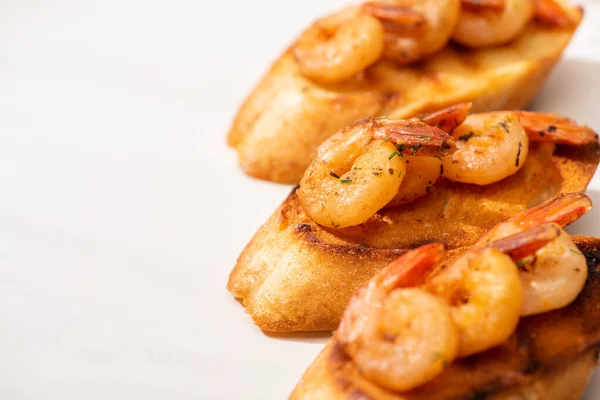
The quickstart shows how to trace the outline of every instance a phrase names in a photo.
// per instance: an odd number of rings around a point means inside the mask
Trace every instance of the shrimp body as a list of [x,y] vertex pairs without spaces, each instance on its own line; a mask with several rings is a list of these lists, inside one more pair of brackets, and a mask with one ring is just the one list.
[[[491,7],[485,7],[485,1],[482,7],[478,7],[479,1],[473,0],[467,1],[463,0],[463,9],[461,13],[460,18],[452,37],[457,42],[465,46],[475,48],[487,47],[505,44],[516,38],[524,29],[528,22],[532,19],[535,9],[534,4],[534,0],[505,0],[502,9],[491,9]],[[465,7],[465,3],[471,5]]]
[[444,132],[418,121],[368,119],[356,122],[328,139],[319,149],[317,156],[310,165],[300,183],[300,187],[297,192],[299,200],[308,215],[316,222],[324,226],[336,228],[358,225],[366,221],[395,197],[406,174],[406,162],[402,157],[404,153],[429,155],[444,154],[451,146],[452,138]]
[[458,347],[458,334],[448,306],[441,300],[421,289],[405,287],[415,285],[423,281],[429,270],[440,262],[443,255],[443,246],[439,244],[431,244],[406,253],[377,275],[350,300],[335,336],[343,345],[345,350],[353,359],[363,374],[370,379],[387,388],[400,391],[410,390],[434,378],[455,358]]
[[524,290],[524,298],[522,315],[533,315],[564,307],[572,302],[582,290],[587,278],[588,271],[586,261],[569,236],[561,227],[573,222],[591,208],[591,201],[583,194],[567,194],[527,210],[496,226],[480,239],[475,246],[497,246],[498,240],[520,233],[525,240],[532,242],[539,238],[542,233],[553,230],[557,233],[553,239],[531,254],[515,256]]
[[406,175],[396,195],[385,207],[394,207],[409,203],[431,192],[436,182],[443,172],[443,168],[441,158],[437,157],[418,157],[405,155],[404,159],[406,163]]
[[458,333],[448,306],[443,301],[421,289],[408,288],[392,292],[381,304],[381,312],[386,317],[378,319],[377,324],[357,342],[348,348],[362,373],[370,379],[385,387],[399,391],[405,391],[421,385],[439,375],[456,356],[458,345]]
[[459,344],[458,357],[465,357],[486,350],[503,342],[512,334],[520,318],[523,301],[523,288],[518,272],[512,259],[498,250],[489,248],[481,251],[467,253],[445,268],[426,285],[427,290],[446,300],[452,312],[452,316],[459,332]]
[[399,65],[406,65],[423,59],[443,48],[449,40],[459,19],[460,11],[460,0],[385,0],[366,3],[362,6],[364,11],[379,18],[383,23],[385,30],[385,45],[383,53],[384,58]]
[[566,233],[556,225],[560,233],[557,238],[536,252],[531,263],[522,263],[520,275],[525,289],[524,303],[522,312],[524,316],[542,313],[567,306],[577,297],[584,287],[588,274],[587,264],[584,256]]
[[452,134],[456,139],[456,152],[443,158],[444,176],[452,181],[482,185],[494,183],[514,174],[523,166],[528,155],[529,139],[519,120],[515,114],[508,112],[494,112],[469,115],[463,123],[456,128]]
[[[583,288],[588,275],[587,263],[584,257],[573,242],[569,235],[557,224],[553,223],[539,225],[539,229],[524,227],[513,222],[507,222],[497,228],[493,238],[497,241],[502,238],[523,232],[521,237],[530,242],[534,242],[544,232],[555,230],[554,238],[546,243],[539,250],[521,257],[515,257],[519,270],[520,279],[524,290],[522,316],[538,314],[565,307],[575,299]],[[495,246],[493,240],[489,246]]]
[[354,8],[325,18],[316,22],[304,31],[292,48],[293,53],[303,74],[309,78],[327,83],[341,81],[351,77],[375,62],[381,57],[384,45],[384,31],[383,26],[379,20],[371,16],[359,13]]

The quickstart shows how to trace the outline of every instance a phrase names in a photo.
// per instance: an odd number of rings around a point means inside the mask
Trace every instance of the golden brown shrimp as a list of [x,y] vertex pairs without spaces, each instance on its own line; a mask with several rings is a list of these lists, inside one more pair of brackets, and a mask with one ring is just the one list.
[[523,287],[513,261],[510,257],[495,249],[488,248],[480,250],[469,251],[432,278],[425,286],[426,290],[444,299],[450,307],[453,319],[459,332],[459,344],[458,357],[464,357],[491,348],[503,342],[512,334],[518,323],[521,313],[523,301]]
[[452,134],[456,139],[456,152],[443,158],[444,177],[453,181],[482,185],[494,183],[514,174],[522,167],[527,158],[529,146],[529,139],[517,117],[513,112],[507,111],[469,115],[462,124],[457,127]]
[[335,134],[323,143],[319,149],[317,155],[305,173],[297,193],[300,202],[307,213],[314,221],[322,225],[337,228],[358,225],[366,221],[393,199],[406,175],[406,163],[402,156],[406,154],[429,156],[437,156],[445,154],[452,148],[453,140],[449,135],[442,131],[418,121],[379,119],[369,119],[358,121]]
[[444,253],[442,244],[430,244],[406,253],[379,273],[353,296],[345,310],[339,328],[334,335],[342,344],[347,354],[353,359],[360,370],[366,377],[384,387],[400,391],[410,390],[430,380],[442,372],[455,357],[458,345],[457,331],[448,307],[444,302],[423,290],[415,288],[406,288],[422,283],[429,271],[441,261]]
[[518,110],[514,111],[528,135],[531,141],[538,141],[551,142],[559,144],[581,146],[598,141],[598,136],[592,129],[585,125],[578,125],[574,120],[550,113],[541,113]]
[[[576,269],[588,270],[584,258],[556,222],[564,224],[574,220],[590,207],[589,199],[581,194],[572,194],[530,209],[499,225],[461,256],[443,268],[433,272],[443,259],[444,251],[442,244],[433,243],[408,252],[382,270],[355,294],[348,303],[335,336],[365,377],[386,388],[399,391],[411,390],[434,378],[456,358],[465,357],[494,347],[504,342],[513,334],[521,315],[528,315],[527,308],[535,308],[535,314],[567,305],[579,292],[583,284],[579,275],[574,282],[569,282]],[[523,277],[523,259],[528,268],[541,268],[533,277]]]
[[385,207],[394,207],[409,203],[431,192],[435,187],[435,183],[442,174],[443,168],[441,158],[437,157],[418,157],[405,155],[404,160],[406,163],[406,175],[396,195]]
[[462,0],[463,8],[459,21],[452,38],[459,43],[465,46],[476,48],[495,46],[507,43],[514,39],[523,31],[527,24],[532,18],[534,14],[534,0],[506,0],[500,10],[498,6],[490,7],[486,7],[487,2],[483,2],[481,7],[478,0]]
[[460,0],[380,0],[363,4],[363,11],[380,19],[385,29],[385,46],[383,52],[383,57],[388,60],[400,65],[405,65],[421,60],[443,48],[449,40],[460,16]]
[[[512,242],[522,241],[531,243],[542,240],[546,243],[535,251],[521,256],[517,254],[513,256],[519,266],[521,279],[524,287],[524,299],[522,315],[526,316],[545,312],[564,307],[571,303],[582,290],[587,278],[587,265],[584,257],[573,242],[569,235],[556,224],[548,223],[512,236]],[[493,242],[489,245],[495,247],[504,239]]]
[[317,21],[304,31],[292,48],[293,54],[297,61],[302,73],[309,78],[324,82],[338,82],[349,78],[375,62],[381,57],[384,45],[384,31],[382,23],[374,17],[360,13],[358,9],[352,8]]
[[587,278],[587,268],[585,259],[568,235],[561,227],[572,222],[591,209],[591,201],[583,194],[568,194],[528,210],[495,227],[486,234],[476,245],[498,247],[498,241],[510,235],[522,233],[523,240],[531,242],[543,238],[543,234],[554,231],[556,235],[542,247],[527,255],[513,255],[520,268],[520,276],[524,289],[523,315],[537,314],[564,307],[572,302],[582,290]]

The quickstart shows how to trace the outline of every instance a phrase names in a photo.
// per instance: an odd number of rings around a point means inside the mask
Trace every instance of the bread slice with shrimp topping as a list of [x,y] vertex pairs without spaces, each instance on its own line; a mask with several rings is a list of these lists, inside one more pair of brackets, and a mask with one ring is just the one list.
[[506,400],[511,399],[578,400],[583,395],[592,372],[596,366],[600,342],[600,252],[600,238],[573,236],[574,241],[587,260],[588,279],[581,293],[570,305],[550,312],[522,318],[512,336],[502,344],[484,352],[455,361],[442,374],[420,387],[408,392],[398,393],[384,389],[365,378],[337,340],[332,339],[305,373],[291,395],[290,399],[325,399],[438,400],[475,399]]
[[[240,166],[246,174],[261,179],[283,183],[298,183],[319,144],[342,127],[361,118],[385,115],[399,119],[417,115],[464,101],[473,101],[475,111],[521,108],[527,106],[538,92],[552,68],[569,42],[583,15],[582,10],[562,0],[536,0],[538,18],[529,19],[530,7],[520,3],[534,3],[534,0],[512,0],[505,5],[503,1],[432,0],[424,2],[408,2],[402,7],[371,1],[360,7],[352,7],[316,22],[303,33],[300,39],[279,57],[239,109],[228,135],[228,144],[237,151]],[[488,29],[495,34],[522,18],[506,17],[509,12],[525,15],[527,23],[517,34],[499,42],[469,43],[468,38],[484,38],[484,34],[466,34],[471,28],[454,38],[464,44],[456,44],[448,27],[461,27],[461,18],[471,19],[473,27],[484,26],[477,21],[483,15],[483,21],[496,21],[497,26]],[[438,35],[446,31],[441,50],[436,41],[419,40],[428,34]],[[342,80],[334,80],[326,70],[320,76],[310,72],[329,65]],[[422,4],[431,3],[428,10],[421,10]],[[357,70],[346,71],[355,66]]]
[[[464,183],[442,177],[426,186],[422,196],[409,203],[393,203],[394,207],[383,206],[391,197],[363,196],[363,201],[381,201],[378,211],[370,217],[362,215],[342,227],[327,219],[320,225],[310,216],[336,206],[345,207],[345,203],[335,203],[333,195],[352,194],[352,188],[361,182],[349,182],[348,176],[354,172],[351,166],[345,166],[349,171],[341,176],[330,176],[323,172],[321,179],[332,179],[337,186],[328,186],[322,195],[328,198],[321,208],[309,209],[302,204],[302,191],[295,189],[253,237],[240,256],[229,278],[227,288],[236,297],[240,299],[256,324],[265,331],[310,331],[335,329],[343,309],[351,294],[394,258],[408,250],[430,242],[444,242],[452,252],[471,245],[491,227],[528,208],[566,193],[584,192],[596,169],[600,159],[598,138],[589,128],[579,126],[575,136],[568,128],[578,127],[574,122],[549,114],[536,114],[537,125],[533,123],[530,114],[520,117],[521,122],[513,121],[514,127],[504,124],[520,113],[500,113],[511,117],[489,128],[496,135],[502,135],[521,124],[525,127],[547,128],[529,132],[528,136],[542,132],[541,141],[524,135],[522,140],[529,142],[527,158],[517,142],[517,159],[508,161],[518,164],[518,170],[505,178],[486,185]],[[418,127],[416,138],[422,137],[423,124],[433,124],[461,136],[463,125],[475,127],[464,113],[449,127],[448,120],[455,120],[457,106],[445,110],[446,119],[439,119],[438,112],[426,117],[414,126],[404,121],[371,124],[375,138],[383,136],[381,129],[391,126],[395,128]],[[348,143],[358,143],[352,130],[348,142],[338,143],[339,136],[334,136],[321,147],[320,157],[334,157],[327,159],[315,158],[315,164],[341,157],[330,151],[335,141],[345,151]],[[443,163],[450,162],[466,150],[475,155],[477,142],[474,133],[468,138],[456,139],[465,143],[453,153],[441,158]],[[381,163],[401,156],[394,153],[377,156]],[[415,153],[409,168],[419,158],[437,160],[433,157],[418,157],[423,145]],[[404,137],[396,131],[383,139],[391,141]],[[450,139],[434,130],[440,143],[451,143]],[[496,155],[497,151],[492,148],[482,154]],[[371,178],[378,179],[379,170],[373,171]],[[569,137],[570,145],[559,144]],[[375,139],[367,148],[374,143],[379,145],[382,139]],[[548,136],[553,136],[554,142],[547,143]],[[419,176],[419,170],[406,172]],[[303,198],[310,201],[319,195]],[[356,159],[357,152],[349,148]],[[480,113],[475,120],[480,121],[482,117]]]

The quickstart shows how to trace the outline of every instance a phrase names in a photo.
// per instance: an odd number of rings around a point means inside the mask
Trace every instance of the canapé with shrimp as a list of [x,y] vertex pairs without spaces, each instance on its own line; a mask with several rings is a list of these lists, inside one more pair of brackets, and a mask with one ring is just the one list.
[[[335,134],[322,144],[299,185],[257,232],[241,254],[229,278],[227,289],[241,301],[258,326],[267,331],[331,330],[336,327],[343,309],[352,293],[398,255],[425,243],[443,242],[451,251],[473,245],[489,229],[530,207],[566,193],[585,191],[599,162],[599,145],[597,135],[590,128],[553,114],[503,111],[469,115],[470,104],[462,103],[426,116],[405,120],[387,118],[361,120]],[[532,304],[545,302],[542,296],[526,298]],[[581,284],[583,277],[574,273],[572,280]],[[534,286],[543,286],[540,280]]]
[[309,368],[292,394],[291,399],[328,399],[357,398],[406,400],[475,398],[564,400],[579,399],[596,364],[596,355],[600,346],[600,310],[596,304],[600,296],[600,238],[573,238],[561,228],[591,209],[591,202],[582,194],[569,194],[528,210],[495,227],[473,246],[444,262],[444,246],[439,243],[424,245],[401,256],[379,272],[353,295],[344,312],[339,327],[322,353]]
[[583,15],[581,9],[561,0],[380,0],[349,7],[318,20],[308,27],[274,64],[243,104],[234,120],[227,141],[238,153],[240,166],[247,174],[262,179],[285,183],[297,183],[310,163],[314,150],[328,137],[351,122],[363,118],[385,115],[394,118],[404,118],[441,108],[462,101],[473,101],[475,111],[521,108],[526,106],[536,94],[573,34]]

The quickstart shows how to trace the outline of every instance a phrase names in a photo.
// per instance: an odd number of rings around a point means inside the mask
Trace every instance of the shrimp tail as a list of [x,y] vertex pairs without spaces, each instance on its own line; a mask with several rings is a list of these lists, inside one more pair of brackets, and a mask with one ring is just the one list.
[[508,255],[514,260],[520,260],[533,254],[551,241],[557,238],[560,234],[560,228],[552,223],[541,225],[526,231],[517,233],[491,242],[485,247],[490,247],[498,250]]
[[534,16],[536,20],[546,25],[564,28],[570,28],[576,26],[578,22],[568,13],[564,10],[562,6],[554,0],[535,0],[535,12]]
[[396,144],[399,152],[412,155],[427,156],[444,156],[452,153],[455,149],[455,139],[443,130],[426,124],[417,120],[372,119],[374,132],[372,138],[390,141]]
[[367,14],[379,19],[384,27],[385,32],[390,33],[397,33],[402,34],[416,29],[426,24],[426,19],[422,14],[410,7],[387,4],[376,2],[367,2],[362,5],[362,11]]
[[500,12],[504,10],[505,6],[505,0],[461,0],[462,9],[471,12],[491,11]]
[[421,121],[430,126],[436,127],[449,134],[451,134],[457,126],[461,124],[467,117],[472,107],[472,102],[466,102],[464,103],[460,103],[440,110],[425,116],[418,117]]
[[591,143],[598,142],[598,134],[586,125],[579,125],[573,119],[566,118],[550,113],[541,113],[516,110],[515,112],[528,135],[530,141],[547,142],[551,142],[559,144],[579,146]]
[[527,226],[534,226],[546,223],[555,223],[563,227],[573,223],[592,208],[592,200],[583,193],[570,193],[565,194],[534,207],[526,210],[516,215],[509,220]]
[[442,261],[445,253],[445,246],[440,243],[431,243],[405,253],[397,259],[389,264],[378,276],[379,282],[386,291],[390,291],[399,288],[410,287],[419,285],[423,283],[435,267],[439,265]]

